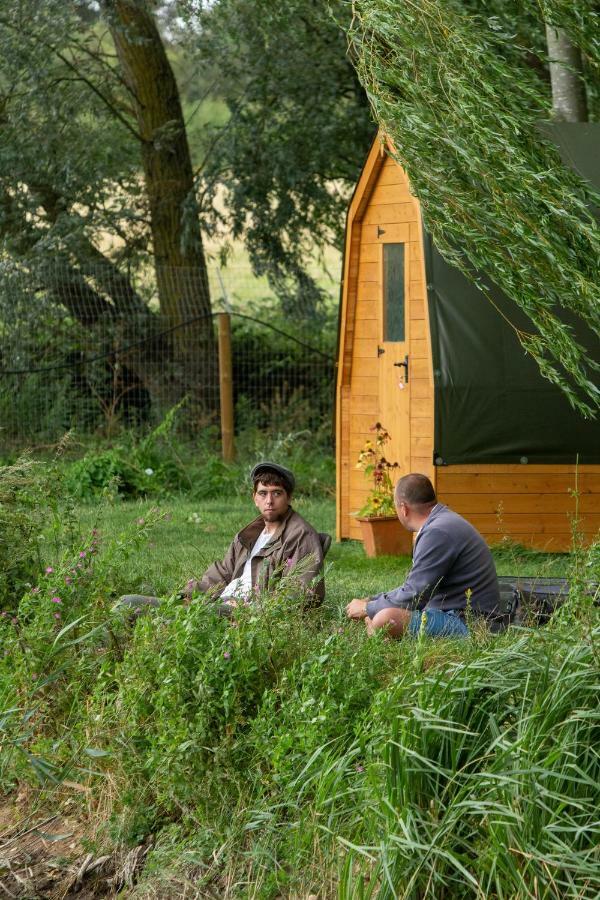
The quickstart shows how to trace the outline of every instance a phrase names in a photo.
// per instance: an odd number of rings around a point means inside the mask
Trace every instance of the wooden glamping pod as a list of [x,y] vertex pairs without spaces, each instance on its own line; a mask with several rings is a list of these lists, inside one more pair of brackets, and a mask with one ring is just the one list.
[[[350,205],[347,224],[340,319],[337,396],[337,537],[360,539],[360,528],[353,514],[364,505],[370,485],[355,464],[375,422],[381,422],[391,435],[387,458],[400,464],[400,474],[416,471],[430,476],[440,499],[472,522],[491,544],[507,539],[539,550],[564,551],[571,545],[573,515],[579,513],[579,529],[590,542],[600,529],[600,426],[575,413],[559,390],[541,377],[535,363],[524,353],[512,328],[473,284],[443,260],[422,227],[419,204],[400,165],[392,159],[378,137],[370,151]],[[564,158],[600,189],[599,126],[560,125],[551,130]],[[491,288],[495,304],[515,325],[528,328],[526,317],[499,290]],[[593,354],[598,352],[590,333],[578,336]]]

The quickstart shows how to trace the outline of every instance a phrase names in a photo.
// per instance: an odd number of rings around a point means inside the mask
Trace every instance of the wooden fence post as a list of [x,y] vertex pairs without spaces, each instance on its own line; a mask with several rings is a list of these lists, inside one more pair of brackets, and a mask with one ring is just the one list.
[[231,321],[229,313],[218,313],[219,380],[220,392],[220,407],[222,450],[223,459],[229,462],[235,459],[234,432],[233,384],[232,365],[231,334]]

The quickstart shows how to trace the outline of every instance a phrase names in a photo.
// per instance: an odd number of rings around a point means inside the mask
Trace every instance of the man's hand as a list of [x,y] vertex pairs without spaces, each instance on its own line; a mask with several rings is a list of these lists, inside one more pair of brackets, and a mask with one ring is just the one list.
[[346,608],[346,614],[348,618],[358,620],[366,618],[367,614],[366,607],[367,607],[368,599],[353,599]]

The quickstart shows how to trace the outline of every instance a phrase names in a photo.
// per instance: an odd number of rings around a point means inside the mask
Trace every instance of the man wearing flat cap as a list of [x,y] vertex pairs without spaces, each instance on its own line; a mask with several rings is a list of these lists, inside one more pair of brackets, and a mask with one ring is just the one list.
[[251,602],[256,595],[271,588],[284,575],[292,575],[298,565],[298,583],[308,605],[319,605],[324,597],[324,582],[322,574],[324,552],[323,544],[328,540],[327,536],[321,536],[289,505],[295,486],[295,478],[291,471],[276,463],[266,461],[258,464],[252,469],[253,499],[260,515],[236,534],[223,559],[212,564],[199,581],[190,581],[185,591],[190,597],[193,592],[208,593],[221,601],[223,612],[244,602]]

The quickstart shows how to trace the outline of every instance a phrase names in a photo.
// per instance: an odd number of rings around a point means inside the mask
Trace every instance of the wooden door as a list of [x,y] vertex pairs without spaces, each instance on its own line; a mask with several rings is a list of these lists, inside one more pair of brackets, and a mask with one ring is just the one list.
[[399,476],[410,472],[410,381],[408,293],[409,285],[409,244],[387,241],[382,237],[380,251],[380,279],[381,293],[378,354],[379,394],[379,420],[392,437],[388,447],[388,461],[400,463]]

